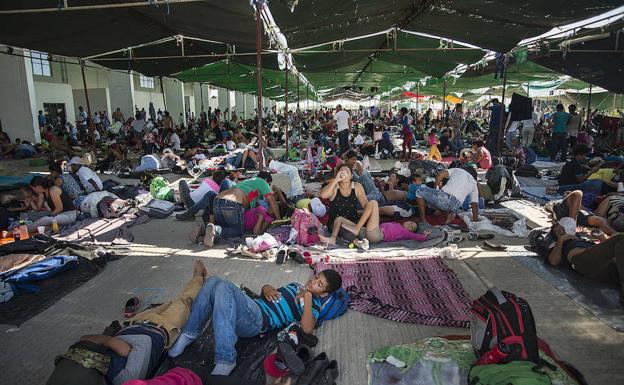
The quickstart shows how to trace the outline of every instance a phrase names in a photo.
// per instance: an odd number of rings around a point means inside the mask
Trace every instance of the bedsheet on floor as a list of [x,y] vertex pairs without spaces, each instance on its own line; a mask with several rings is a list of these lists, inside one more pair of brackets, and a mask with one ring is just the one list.
[[375,316],[400,322],[413,323],[434,326],[443,326],[468,328],[469,321],[470,298],[459,281],[454,271],[445,264],[442,258],[433,256],[419,256],[419,257],[396,259],[373,259],[353,261],[324,262],[313,265],[316,272],[331,268],[337,270],[343,278],[343,287],[349,293],[351,309]]

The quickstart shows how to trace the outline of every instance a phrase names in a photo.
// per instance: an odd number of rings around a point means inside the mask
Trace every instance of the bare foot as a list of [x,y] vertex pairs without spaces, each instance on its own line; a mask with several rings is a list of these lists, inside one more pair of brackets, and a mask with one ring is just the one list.
[[325,243],[329,245],[335,245],[336,243],[336,238],[331,237],[327,237],[320,235],[319,236],[319,240],[323,243]]
[[353,226],[348,224],[343,223],[342,226],[342,228],[350,232],[355,235],[358,235],[360,231],[360,230],[355,227],[357,226]]
[[208,271],[204,264],[201,260],[196,260],[194,267],[193,276],[195,277],[199,276],[205,279],[208,274]]

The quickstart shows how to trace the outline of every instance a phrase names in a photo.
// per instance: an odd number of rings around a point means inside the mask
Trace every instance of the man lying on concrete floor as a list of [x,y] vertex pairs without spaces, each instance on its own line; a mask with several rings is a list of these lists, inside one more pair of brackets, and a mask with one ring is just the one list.
[[555,220],[559,220],[565,217],[569,217],[575,220],[578,225],[586,227],[596,227],[603,231],[606,235],[614,235],[616,232],[610,225],[605,218],[591,213],[586,210],[582,207],[583,192],[579,190],[575,190],[573,191],[564,192],[564,198],[560,200],[552,201],[545,204],[544,209],[552,214]]
[[342,286],[342,278],[335,270],[329,269],[316,274],[303,286],[297,283],[291,283],[276,290],[272,285],[264,285],[261,290],[261,298],[252,299],[233,283],[220,277],[211,276],[207,279],[195,301],[189,318],[180,337],[168,353],[170,357],[174,358],[182,354],[185,348],[200,336],[211,317],[215,340],[215,366],[212,375],[229,375],[236,365],[236,352],[235,347],[238,337],[253,337],[272,330],[278,330],[298,321],[303,331],[312,334],[321,308],[321,298],[334,292]]
[[81,337],[79,342],[72,345],[65,354],[57,357],[55,361],[55,368],[46,385],[101,385],[105,384],[120,385],[129,380],[147,378],[157,367],[164,351],[178,339],[182,326],[186,323],[197,295],[209,272],[201,261],[196,261],[192,278],[178,298],[170,302],[142,312],[124,322],[124,326],[113,336],[101,335],[86,335]]

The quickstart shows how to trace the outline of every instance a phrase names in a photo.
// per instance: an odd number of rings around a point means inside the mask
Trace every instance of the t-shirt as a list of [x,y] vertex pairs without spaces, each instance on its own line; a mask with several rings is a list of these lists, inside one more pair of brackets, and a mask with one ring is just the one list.
[[61,190],[67,194],[70,198],[74,199],[81,195],[84,191],[76,180],[73,175],[65,173],[58,176],[62,181],[62,185],[60,186]]
[[373,134],[373,142],[378,142],[376,141],[382,140],[383,136],[383,132],[379,131],[375,131]]
[[226,147],[228,151],[232,151],[236,149],[236,143],[234,141],[230,140],[229,139],[226,143]]
[[416,193],[419,189],[421,186],[421,185],[414,183],[410,183],[408,187],[407,194],[407,196],[406,196],[408,200],[415,200],[416,198]]
[[479,167],[486,170],[491,168],[492,166],[492,161],[491,154],[487,148],[483,147],[482,147],[477,151],[480,151],[483,156],[482,158],[479,162]]
[[428,142],[430,146],[436,146],[438,143],[438,137],[436,135],[432,134],[428,136]]
[[272,190],[266,181],[260,178],[254,177],[256,178],[251,178],[238,183],[235,187],[245,192],[250,208],[257,206],[257,201],[267,195],[272,194]]
[[402,131],[404,135],[408,135],[411,134],[410,125],[410,116],[407,114],[406,114],[401,118]]
[[[297,283],[291,283],[276,290],[282,295],[278,301],[274,303],[263,298],[255,299],[255,301],[259,306],[262,312],[263,318],[263,332],[281,329],[289,325],[294,322],[300,321],[304,311],[304,303],[303,298],[298,301],[294,299],[303,288],[303,286]],[[312,316],[317,320],[321,307],[321,301],[319,297],[313,296],[312,305]]]
[[106,375],[107,383],[114,385],[120,385],[127,381],[135,379],[145,379],[155,369],[159,362],[165,347],[165,338],[162,333],[150,327],[138,326],[131,326],[122,329],[116,337],[123,340],[132,346],[131,350],[128,357],[122,357],[110,350],[108,352],[111,358],[111,361]]
[[190,194],[191,199],[196,203],[198,202],[210,191],[217,193],[220,191],[220,186],[215,183],[212,179],[208,178],[203,180],[203,181],[197,189],[193,190]]
[[567,130],[567,124],[571,115],[562,111],[556,111],[551,117],[553,123],[552,130],[553,133],[565,133]]
[[77,120],[78,124],[81,125],[86,125],[87,123],[87,117],[86,112],[82,111],[81,113],[80,111]]
[[411,239],[419,241],[424,241],[427,239],[427,235],[414,233],[404,228],[402,224],[393,222],[386,222],[388,223],[383,223],[379,226],[384,236],[384,241],[387,242],[402,240],[406,240]]
[[89,180],[94,180],[99,190],[103,190],[103,185],[100,179],[94,171],[88,167],[82,165],[76,174],[81,181],[86,191],[89,193],[96,191],[92,184]]
[[477,182],[470,173],[462,169],[456,168],[448,169],[449,179],[445,186],[443,186],[441,190],[455,197],[460,202],[464,202],[469,195],[472,203],[478,203],[478,189]]
[[132,122],[132,126],[134,131],[138,133],[142,133],[146,125],[146,124],[145,120],[141,119],[137,119]]
[[355,137],[354,144],[356,145],[360,145],[364,144],[364,140],[361,134],[359,134]]
[[348,122],[350,117],[347,111],[341,110],[334,115],[334,119],[336,120],[337,124],[337,132],[340,132],[346,129],[348,129]]
[[170,137],[170,142],[174,150],[181,150],[181,145],[179,136],[174,132]]
[[558,178],[559,185],[567,185],[576,184],[580,183],[577,176],[585,174],[588,170],[588,168],[580,163],[576,158],[572,158],[571,160],[565,163],[560,174]]

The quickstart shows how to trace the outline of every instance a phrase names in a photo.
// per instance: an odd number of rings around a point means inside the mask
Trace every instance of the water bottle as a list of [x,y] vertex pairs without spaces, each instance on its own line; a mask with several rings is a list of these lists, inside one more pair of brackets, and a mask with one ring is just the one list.
[[54,219],[51,226],[51,231],[53,234],[57,234],[59,231],[59,227],[57,222],[56,219]]
[[15,241],[21,240],[20,239],[20,234],[19,227],[17,224],[13,229],[13,237]]
[[19,228],[20,240],[25,240],[29,238],[29,235],[28,228],[25,221],[23,220],[22,219],[19,223]]
[[311,265],[322,262],[329,262],[329,256],[327,255],[311,255],[305,257],[306,264]]

